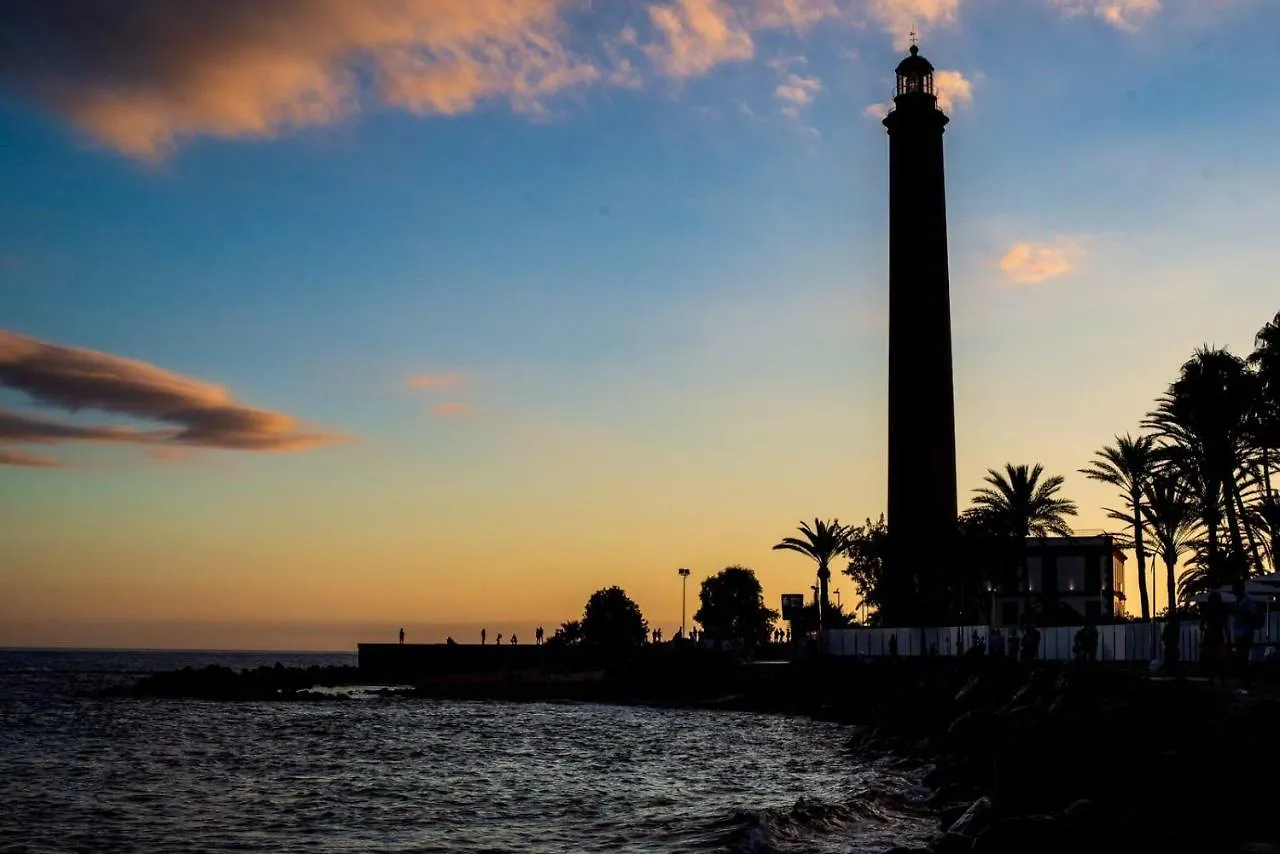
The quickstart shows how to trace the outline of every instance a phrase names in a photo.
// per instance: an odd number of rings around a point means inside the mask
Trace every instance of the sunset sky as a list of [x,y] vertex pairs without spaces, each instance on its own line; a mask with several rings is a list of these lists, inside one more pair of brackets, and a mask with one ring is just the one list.
[[1248,353],[1253,335],[1280,307],[1280,159],[1279,4],[1265,0],[299,0],[174,4],[170,1],[16,0],[0,9],[0,644],[344,649],[405,624],[423,641],[483,623],[494,633],[573,618],[592,589],[619,583],[669,635],[680,620],[680,565],[699,579],[731,563],[755,567],[775,608],[779,593],[808,591],[813,566],[769,547],[804,518],[878,516],[885,499],[887,140],[878,120],[913,25],[952,115],[947,141],[960,500],[992,465],[1042,461],[1082,506],[1077,528],[1103,528],[1112,493],[1075,473],[1098,447],[1137,425],[1196,344],[1213,343]]

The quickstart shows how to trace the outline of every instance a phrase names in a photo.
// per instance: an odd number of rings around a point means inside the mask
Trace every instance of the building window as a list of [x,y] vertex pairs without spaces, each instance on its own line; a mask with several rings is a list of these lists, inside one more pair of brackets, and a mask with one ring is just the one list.
[[1103,592],[1103,584],[1100,558],[1097,554],[1088,556],[1084,560],[1084,592],[1090,595],[1097,595]]
[[1101,589],[1100,583],[1094,588],[1088,588],[1086,578],[1086,558],[1082,555],[1064,555],[1059,558],[1057,563],[1059,590],[1063,592],[1074,593],[1086,592],[1095,596]]
[[1040,557],[1027,557],[1027,575],[1028,589],[1032,592],[1036,592],[1044,590],[1042,582],[1042,562]]
[[1102,614],[1101,602],[1098,600],[1087,600],[1084,606],[1084,612],[1086,619],[1093,620],[1099,619]]
[[1019,603],[1015,601],[1008,601],[1001,604],[1001,623],[1005,625],[1017,625],[1019,616]]
[[1045,555],[1042,560],[1042,581],[1041,590],[1046,594],[1055,594],[1062,591],[1059,582],[1058,559],[1053,555]]

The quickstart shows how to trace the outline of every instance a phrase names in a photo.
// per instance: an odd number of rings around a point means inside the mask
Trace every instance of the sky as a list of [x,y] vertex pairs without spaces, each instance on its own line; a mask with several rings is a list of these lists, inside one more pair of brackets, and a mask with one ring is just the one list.
[[1041,461],[1081,506],[1077,529],[1104,529],[1115,495],[1077,473],[1096,449],[1138,425],[1194,347],[1208,342],[1242,352],[1277,309],[1280,49],[1253,34],[1280,30],[1280,6],[1265,0],[733,0],[225,0],[218,4],[16,0],[0,12],[0,645],[349,649],[409,626],[410,641],[551,627],[578,615],[592,590],[618,583],[669,636],[681,621],[680,567],[690,567],[689,615],[700,579],[730,564],[755,568],[770,602],[813,584],[813,565],[770,546],[816,515],[858,522],[884,510],[887,340],[887,140],[879,120],[914,27],[952,121],[946,133],[959,470],[961,505],[989,467]]

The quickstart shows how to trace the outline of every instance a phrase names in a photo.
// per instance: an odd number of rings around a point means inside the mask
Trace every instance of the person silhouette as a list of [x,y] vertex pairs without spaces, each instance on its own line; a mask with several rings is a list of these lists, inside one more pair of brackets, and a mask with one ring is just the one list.
[[482,646],[486,644],[487,630],[484,628],[482,628],[480,633]]
[[496,637],[496,645],[501,646],[503,637],[502,633],[498,633]]
[[405,631],[402,626],[399,631],[399,644],[403,646],[405,639]]
[[536,645],[542,645],[544,638],[544,630],[540,625],[535,631],[535,641]]
[[513,646],[517,645],[518,641],[515,633],[513,633],[510,638],[510,644]]

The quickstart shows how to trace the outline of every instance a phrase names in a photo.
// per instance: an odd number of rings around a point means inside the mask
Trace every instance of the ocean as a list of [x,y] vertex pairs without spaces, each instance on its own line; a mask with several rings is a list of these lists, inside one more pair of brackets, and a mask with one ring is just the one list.
[[851,732],[840,725],[772,715],[581,704],[474,703],[364,696],[345,702],[241,703],[93,698],[90,692],[151,672],[217,663],[235,668],[265,665],[355,664],[354,654],[0,650],[0,852],[218,852],[241,851],[392,852],[762,852],[827,854],[882,851],[895,844],[922,844],[933,832],[935,821],[911,805],[920,792],[909,775],[855,764],[846,748]]

